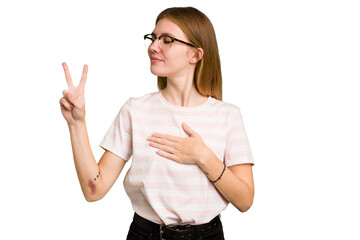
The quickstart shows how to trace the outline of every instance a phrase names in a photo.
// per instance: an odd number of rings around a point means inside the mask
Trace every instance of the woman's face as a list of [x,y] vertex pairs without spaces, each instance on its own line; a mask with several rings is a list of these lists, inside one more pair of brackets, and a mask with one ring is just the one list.
[[[151,62],[151,71],[154,75],[164,77],[172,78],[186,75],[193,74],[196,64],[192,62],[195,53],[195,49],[185,44],[175,41],[171,45],[170,47],[164,44],[159,44],[159,40],[157,39],[148,47],[148,52]],[[168,19],[164,18],[159,21],[156,26],[153,32],[156,36],[167,35],[184,41],[189,42],[188,38],[186,36],[180,28],[174,23]]]

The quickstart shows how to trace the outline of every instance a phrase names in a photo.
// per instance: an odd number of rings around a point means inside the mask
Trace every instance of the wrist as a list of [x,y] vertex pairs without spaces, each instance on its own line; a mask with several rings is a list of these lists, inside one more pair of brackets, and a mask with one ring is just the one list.
[[86,124],[85,120],[75,120],[77,121],[69,122],[68,121],[68,125],[69,129],[73,129],[74,130],[82,128],[85,126],[86,126]]
[[226,169],[226,165],[225,162],[221,161],[216,155],[210,148],[206,148],[208,149],[204,150],[203,157],[199,160],[198,165],[200,168],[208,178],[213,184],[219,181],[223,175]]
[[199,159],[197,161],[197,165],[202,169],[206,166],[208,161],[211,157],[213,153],[211,149],[207,147],[205,147],[200,151],[201,153]]

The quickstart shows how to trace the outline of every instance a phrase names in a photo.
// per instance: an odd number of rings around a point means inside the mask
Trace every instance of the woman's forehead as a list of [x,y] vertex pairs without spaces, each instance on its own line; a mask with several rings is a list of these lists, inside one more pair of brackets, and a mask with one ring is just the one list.
[[175,37],[186,37],[182,30],[174,23],[170,20],[166,18],[163,18],[157,23],[153,32],[153,34],[157,35],[158,36],[163,35],[167,35]]

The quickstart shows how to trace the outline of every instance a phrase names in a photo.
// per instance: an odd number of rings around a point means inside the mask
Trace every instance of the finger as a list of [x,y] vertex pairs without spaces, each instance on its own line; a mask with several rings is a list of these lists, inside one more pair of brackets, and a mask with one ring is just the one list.
[[72,106],[70,107],[74,107],[73,104],[71,104],[67,96],[68,92],[71,92],[67,90],[65,90],[62,92],[63,96],[67,102]]
[[165,139],[156,138],[152,137],[148,140],[150,141],[150,146],[153,142],[153,144],[156,144],[156,146],[162,145],[160,146],[165,146],[170,149],[172,153],[174,149],[177,149],[177,144],[179,144]]
[[179,137],[177,137],[170,135],[157,133],[153,133],[151,136],[153,137],[164,138],[174,142],[177,142]]
[[150,146],[161,150],[172,154],[174,153],[174,148],[164,145],[152,142],[148,144],[150,145]]
[[178,142],[176,142],[162,138],[154,137],[148,137],[148,141],[164,145],[167,145],[168,146],[176,149],[177,143]]
[[70,105],[71,103],[74,107],[79,109],[82,108],[82,105],[70,91],[68,91],[65,98],[70,102]]
[[64,90],[62,93],[64,98],[66,98],[66,96],[68,92],[68,90]]
[[71,111],[72,108],[68,101],[64,98],[61,98],[60,100],[60,104],[62,108],[63,106],[66,110]]
[[69,69],[66,63],[64,61],[62,64],[64,70],[65,76],[67,83],[69,89],[74,87],[73,84],[72,79],[70,74]]
[[84,87],[85,89],[85,84],[87,79],[88,67],[89,66],[85,64],[84,66],[82,75],[79,85],[83,91]]
[[182,127],[187,134],[191,137],[191,136],[196,135],[196,132],[192,129],[184,122],[182,123]]
[[178,157],[177,159],[176,155],[165,152],[159,150],[159,151],[156,152],[157,154],[163,157],[174,161],[178,161]]

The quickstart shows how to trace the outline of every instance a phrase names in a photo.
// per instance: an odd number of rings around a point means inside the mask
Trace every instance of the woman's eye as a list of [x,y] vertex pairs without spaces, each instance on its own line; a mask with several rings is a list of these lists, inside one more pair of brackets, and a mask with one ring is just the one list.
[[163,36],[163,41],[165,44],[169,44],[172,43],[172,39],[171,38],[167,36]]

